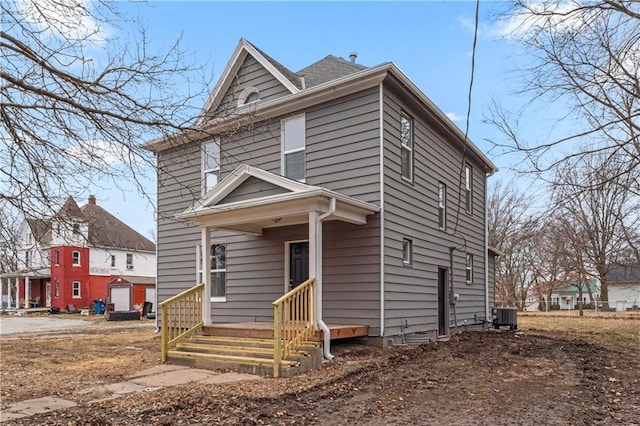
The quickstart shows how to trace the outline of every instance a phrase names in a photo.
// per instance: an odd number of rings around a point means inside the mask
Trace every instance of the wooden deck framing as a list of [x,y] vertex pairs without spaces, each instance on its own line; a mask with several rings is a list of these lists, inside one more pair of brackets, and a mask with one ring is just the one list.
[[[239,337],[265,339],[273,339],[273,322],[244,322],[240,323],[229,323],[217,324],[203,327],[201,334],[212,336]],[[331,335],[331,340],[360,337],[367,337],[368,333],[368,325],[344,325],[328,324]],[[309,340],[312,341],[323,341],[323,331],[316,331]]]

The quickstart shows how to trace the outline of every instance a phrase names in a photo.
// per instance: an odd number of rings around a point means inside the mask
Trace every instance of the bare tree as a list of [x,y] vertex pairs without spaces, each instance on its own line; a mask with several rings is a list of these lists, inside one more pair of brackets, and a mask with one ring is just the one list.
[[20,218],[16,217],[16,211],[9,209],[0,209],[0,274],[9,273],[17,270],[18,262],[18,242],[19,244],[18,235],[20,223]]
[[557,208],[552,212],[561,220],[569,254],[565,266],[566,270],[582,277],[589,273],[600,281],[602,302],[608,302],[608,270],[630,246],[627,237],[631,235],[637,235],[640,225],[640,200],[638,196],[625,189],[638,184],[640,177],[637,173],[620,172],[627,169],[626,157],[595,154],[567,164],[556,173],[553,189],[553,199]]
[[[571,122],[571,129],[553,140],[530,140],[518,130],[518,115],[495,102],[487,121],[497,126],[505,138],[494,143],[508,152],[524,155],[529,161],[525,171],[544,172],[586,155],[602,152],[608,155],[624,156],[629,160],[619,173],[630,173],[640,168],[640,2],[615,0],[583,1],[545,0],[539,1],[515,0],[512,7],[502,17],[507,36],[518,41],[528,54],[528,66],[521,69],[524,81],[518,94],[533,101],[540,101],[560,107],[563,115],[558,118],[558,127]],[[639,188],[635,186],[626,189],[638,193]]]
[[123,15],[117,8],[117,3],[102,1],[8,0],[1,3],[2,23],[0,42],[2,53],[0,72],[0,209],[14,208],[25,217],[51,217],[69,195],[85,197],[89,188],[119,187],[123,181],[135,183],[140,193],[146,195],[142,176],[152,176],[154,157],[140,147],[141,142],[187,130],[197,115],[203,98],[210,91],[204,68],[193,64],[193,59],[181,49],[178,41],[165,52],[152,52],[147,43],[145,30],[139,24],[139,19]]
[[499,183],[492,188],[488,203],[489,245],[497,248],[503,252],[496,267],[496,296],[504,303],[524,309],[527,298],[534,287],[537,278],[533,266],[536,236],[538,231],[538,220],[529,213],[530,200],[515,191],[514,186],[505,186]]

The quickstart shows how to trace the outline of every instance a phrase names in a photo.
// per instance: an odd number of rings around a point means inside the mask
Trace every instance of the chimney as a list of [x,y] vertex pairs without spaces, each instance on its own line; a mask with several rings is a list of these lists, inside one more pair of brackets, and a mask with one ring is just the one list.
[[357,57],[357,53],[355,52],[351,52],[349,55],[351,62],[355,64],[356,62]]
[[90,195],[88,199],[88,203],[94,205],[96,205],[96,199],[95,195]]

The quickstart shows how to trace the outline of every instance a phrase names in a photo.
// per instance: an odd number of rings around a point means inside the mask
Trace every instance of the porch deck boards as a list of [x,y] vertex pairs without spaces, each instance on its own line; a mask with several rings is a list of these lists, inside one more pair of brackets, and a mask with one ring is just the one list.
[[[236,337],[266,339],[273,339],[273,322],[244,322],[240,323],[227,323],[215,324],[203,327],[202,334],[212,336]],[[348,325],[328,324],[331,336],[331,340],[360,337],[364,337],[368,336],[368,325]],[[323,341],[323,331],[317,331],[307,340],[314,341]]]

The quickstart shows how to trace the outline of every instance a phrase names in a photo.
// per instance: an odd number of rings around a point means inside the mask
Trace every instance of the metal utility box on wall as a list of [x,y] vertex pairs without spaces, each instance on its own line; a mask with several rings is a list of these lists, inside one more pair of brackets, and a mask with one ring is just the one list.
[[498,329],[502,326],[509,326],[510,330],[517,330],[517,308],[493,308],[493,324],[495,329]]

